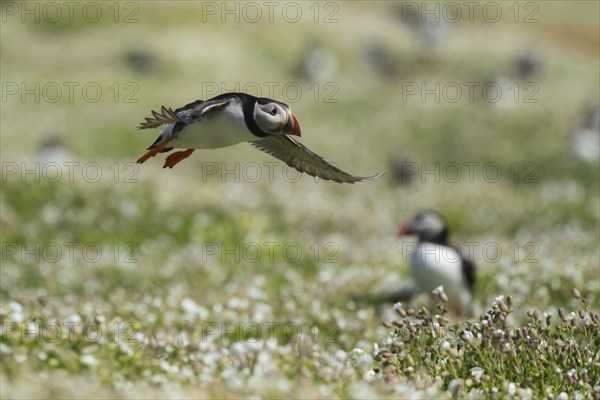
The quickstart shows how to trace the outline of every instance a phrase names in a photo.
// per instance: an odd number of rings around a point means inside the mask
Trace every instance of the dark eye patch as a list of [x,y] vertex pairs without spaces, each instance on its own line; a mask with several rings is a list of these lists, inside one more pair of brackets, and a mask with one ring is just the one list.
[[272,114],[270,115],[276,115],[277,113],[277,109],[275,106],[270,113]]

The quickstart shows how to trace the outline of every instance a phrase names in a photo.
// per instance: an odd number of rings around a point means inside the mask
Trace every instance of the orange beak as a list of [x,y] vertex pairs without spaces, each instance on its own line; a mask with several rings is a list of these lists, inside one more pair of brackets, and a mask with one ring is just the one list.
[[301,136],[301,132],[300,127],[297,120],[291,112],[290,112],[287,120],[284,126],[283,133],[287,135],[291,135],[300,137]]
[[410,228],[410,222],[404,222],[400,224],[399,225],[397,231],[397,236],[400,237],[411,234],[413,233],[411,229]]

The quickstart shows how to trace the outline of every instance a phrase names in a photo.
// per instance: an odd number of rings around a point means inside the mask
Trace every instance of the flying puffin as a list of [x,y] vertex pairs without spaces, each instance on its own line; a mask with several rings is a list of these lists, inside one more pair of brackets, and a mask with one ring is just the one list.
[[331,164],[290,136],[301,136],[300,126],[287,104],[267,98],[258,98],[244,93],[232,92],[222,94],[207,100],[198,100],[175,110],[162,106],[160,113],[152,111],[153,116],[148,118],[136,128],[141,129],[155,128],[164,125],[162,132],[155,142],[148,148],[148,152],[136,161],[141,163],[161,152],[167,152],[175,148],[186,148],[168,155],[163,168],[167,167],[171,168],[192,154],[195,149],[212,149],[230,146],[242,142],[248,142],[257,149],[269,154],[301,172],[327,180],[343,183],[352,183],[379,178],[383,173],[365,177],[351,175]]
[[448,298],[449,306],[462,315],[473,316],[473,292],[475,281],[475,265],[467,259],[455,248],[448,244],[448,228],[445,220],[440,214],[432,210],[423,210],[416,214],[411,220],[400,225],[398,229],[398,236],[414,235],[418,236],[418,242],[415,251],[410,255],[409,264],[411,273],[415,282],[417,291],[429,293],[441,285]]

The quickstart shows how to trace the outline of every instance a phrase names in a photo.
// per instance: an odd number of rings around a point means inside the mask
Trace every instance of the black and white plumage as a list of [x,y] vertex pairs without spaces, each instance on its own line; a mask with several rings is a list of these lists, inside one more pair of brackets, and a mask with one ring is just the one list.
[[208,100],[198,100],[173,111],[163,106],[160,113],[152,111],[153,115],[139,125],[138,129],[155,128],[164,125],[162,132],[146,154],[137,160],[139,164],[161,152],[166,152],[176,148],[184,148],[188,150],[175,152],[167,157],[164,167],[171,168],[182,160],[190,156],[195,149],[212,149],[230,146],[242,142],[248,142],[257,149],[269,154],[301,172],[327,180],[343,183],[351,183],[378,178],[382,173],[367,177],[353,176],[331,164],[291,137],[301,135],[300,126],[287,104],[267,98],[259,98],[243,93],[232,92],[222,94]]
[[432,210],[425,210],[416,214],[410,221],[400,225],[398,232],[398,236],[414,235],[418,236],[418,242],[414,251],[410,256],[409,263],[411,273],[415,282],[417,291],[432,293],[437,287],[442,286],[448,298],[449,305],[463,315],[473,315],[473,292],[475,281],[475,269],[474,264],[463,256],[460,251],[448,244],[448,227],[443,217],[438,213]]
[[74,158],[70,152],[63,138],[60,134],[50,134],[42,140],[38,150],[37,158],[42,164],[71,162]]
[[571,148],[575,155],[580,159],[588,163],[593,164],[597,163],[600,159],[600,107],[597,105],[588,105],[584,111],[579,128],[574,131],[571,140]]

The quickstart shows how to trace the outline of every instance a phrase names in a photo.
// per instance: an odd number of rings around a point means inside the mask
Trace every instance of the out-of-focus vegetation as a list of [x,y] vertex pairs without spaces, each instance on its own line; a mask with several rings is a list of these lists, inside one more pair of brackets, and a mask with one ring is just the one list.
[[[572,150],[587,110],[599,107],[599,2],[477,3],[472,23],[462,3],[462,17],[449,23],[454,11],[436,2],[442,22],[429,30],[406,13],[419,3],[371,2],[279,3],[270,22],[268,8],[259,2],[261,20],[243,3],[227,2],[233,14],[224,15],[221,2],[164,2],[76,3],[71,23],[66,3],[54,2],[63,12],[57,19],[49,3],[2,1],[1,56],[2,99],[0,106],[2,175],[0,215],[2,226],[0,373],[2,398],[167,397],[417,397],[515,397],[592,398],[600,394],[598,348],[600,191],[598,164]],[[240,89],[290,103],[301,125],[305,145],[353,174],[369,174],[386,169],[383,179],[352,185],[327,183],[297,174],[247,145],[195,153],[172,170],[161,170],[163,154],[140,166],[133,164],[158,133],[133,129],[151,110]],[[386,324],[398,318],[391,305],[376,308],[351,301],[355,294],[371,295],[396,289],[410,280],[405,243],[394,236],[397,223],[425,207],[434,208],[448,218],[454,242],[475,244],[472,256],[479,269],[476,296],[480,312],[470,325],[474,341],[452,342],[448,333],[428,331],[413,341],[406,332],[416,316],[403,317],[403,328]],[[315,79],[300,73],[299,65],[310,48],[321,46],[333,59],[327,74]],[[409,185],[395,183],[391,159],[406,158],[413,174]],[[465,322],[446,314],[442,322],[433,307],[418,321],[464,327]],[[504,89],[498,101],[480,89],[487,84]],[[418,296],[407,308],[432,307],[426,298]],[[497,5],[503,15],[496,23],[489,19]],[[584,316],[559,314],[559,309],[581,311]],[[297,23],[294,15],[288,3],[301,9]],[[498,344],[505,339],[517,357]],[[525,358],[540,356],[534,369]]]

